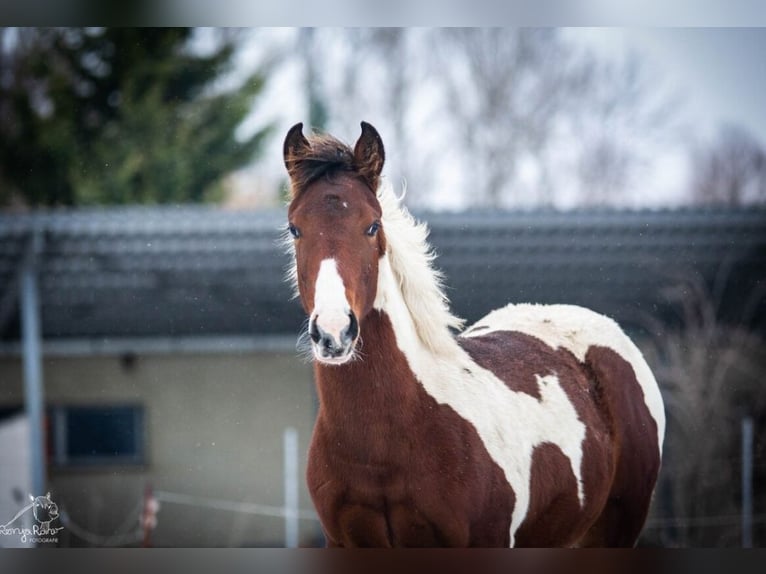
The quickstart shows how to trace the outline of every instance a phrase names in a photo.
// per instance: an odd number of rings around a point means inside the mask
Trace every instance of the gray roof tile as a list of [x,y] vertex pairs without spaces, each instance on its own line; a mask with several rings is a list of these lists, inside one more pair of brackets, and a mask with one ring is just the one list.
[[[278,243],[285,220],[285,210],[243,212],[200,206],[68,210],[28,215],[0,214],[0,299],[10,291],[32,229],[41,229],[45,239],[41,261],[43,335],[53,338],[120,336],[259,334],[296,333],[303,320],[302,312],[283,279],[288,260]],[[729,285],[721,314],[735,320],[748,293],[766,284],[766,209],[704,210],[613,212],[609,211],[420,213],[432,230],[431,241],[438,255],[437,264],[447,275],[448,292],[457,314],[473,321],[490,309],[511,301],[566,302],[586,305],[624,320],[645,309],[668,315],[659,291],[678,272],[700,273],[709,284],[726,269]],[[0,336],[6,340],[18,338],[18,318],[13,316],[0,327]],[[762,302],[753,320],[763,329],[766,311]]]

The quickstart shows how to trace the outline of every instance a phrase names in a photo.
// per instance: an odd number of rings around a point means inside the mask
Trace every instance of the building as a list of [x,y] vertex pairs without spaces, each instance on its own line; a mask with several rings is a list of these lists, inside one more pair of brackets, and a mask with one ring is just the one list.
[[[285,211],[237,212],[208,207],[132,207],[0,216],[0,422],[23,429],[15,434],[0,434],[0,459],[8,468],[29,465],[29,415],[44,420],[44,467],[0,477],[0,512],[9,513],[27,497],[23,490],[50,491],[62,514],[58,545],[139,545],[146,542],[138,521],[148,488],[160,502],[156,526],[147,541],[156,546],[246,546],[319,545],[323,541],[303,480],[306,451],[317,406],[309,365],[294,348],[305,318],[283,278],[288,259],[279,244]],[[649,336],[655,318],[668,325],[681,321],[677,307],[662,292],[685,277],[695,276],[724,302],[716,309],[721,321],[743,324],[755,333],[766,334],[766,297],[757,297],[766,283],[766,210],[687,210],[679,211],[472,212],[459,214],[418,214],[429,224],[455,312],[470,322],[505,302],[578,303],[614,317],[636,337]],[[298,488],[298,533],[284,517],[284,508],[295,508],[294,489]],[[291,471],[291,439],[298,434],[297,472]],[[41,365],[41,391],[35,391],[36,365]]]

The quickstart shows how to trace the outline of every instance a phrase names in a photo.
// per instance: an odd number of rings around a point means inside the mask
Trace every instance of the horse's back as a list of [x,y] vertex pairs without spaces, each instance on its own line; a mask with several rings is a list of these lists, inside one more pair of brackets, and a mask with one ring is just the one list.
[[[529,365],[531,356],[544,357],[537,368],[558,371],[569,371],[575,363],[588,380],[588,389],[592,399],[588,399],[599,413],[596,428],[603,427],[612,438],[612,479],[601,513],[581,543],[599,545],[633,545],[645,520],[659,469],[665,422],[662,400],[655,380],[640,351],[613,320],[585,308],[567,305],[524,305],[509,306],[493,311],[465,331],[460,337],[466,350],[481,361],[482,347],[506,344],[510,355],[509,365],[522,360]],[[591,405],[586,408],[577,406],[581,418],[593,415]],[[503,375],[513,378],[513,367]],[[513,356],[521,351],[527,356],[519,358]],[[509,385],[519,386],[521,382],[513,381]],[[573,401],[579,400],[569,391]]]
[[633,385],[633,400],[638,399],[645,406],[649,416],[655,423],[658,447],[661,451],[665,425],[664,407],[657,383],[641,352],[614,320],[584,307],[565,305],[512,304],[491,312],[462,333],[461,338],[471,338],[485,336],[495,332],[517,332],[536,338],[552,349],[566,349],[581,363],[595,366],[605,374],[607,370],[616,371],[626,362],[633,374],[624,371],[623,376],[604,377],[601,383],[610,389],[616,385]]

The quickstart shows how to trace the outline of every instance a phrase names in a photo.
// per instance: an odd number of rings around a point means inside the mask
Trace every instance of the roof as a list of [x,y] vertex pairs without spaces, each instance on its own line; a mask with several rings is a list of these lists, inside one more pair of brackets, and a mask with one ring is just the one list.
[[[41,213],[0,215],[0,340],[11,341],[19,339],[19,319],[14,297],[19,270],[36,232],[42,240],[38,257],[43,338],[50,339],[163,336],[290,335],[297,333],[305,319],[284,278],[288,259],[278,243],[285,220],[285,210],[231,211],[209,206],[182,206],[63,210]],[[520,212],[415,213],[431,227],[431,241],[439,257],[436,263],[446,274],[449,297],[457,314],[473,322],[489,310],[509,302],[565,302],[588,306],[623,321],[635,320],[639,313],[672,314],[663,301],[662,290],[683,275],[697,275],[709,285],[724,277],[722,316],[734,321],[745,312],[747,298],[766,288],[766,209],[735,210]],[[762,328],[766,322],[766,297],[761,295],[748,321]]]

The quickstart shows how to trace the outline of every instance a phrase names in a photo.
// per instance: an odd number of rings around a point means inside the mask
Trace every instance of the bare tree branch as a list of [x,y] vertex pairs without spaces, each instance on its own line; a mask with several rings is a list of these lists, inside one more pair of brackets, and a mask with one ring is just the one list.
[[715,140],[706,146],[698,146],[692,153],[692,165],[691,192],[694,202],[702,204],[729,205],[766,204],[766,150],[751,134],[741,127],[733,125],[725,125],[719,132]]

